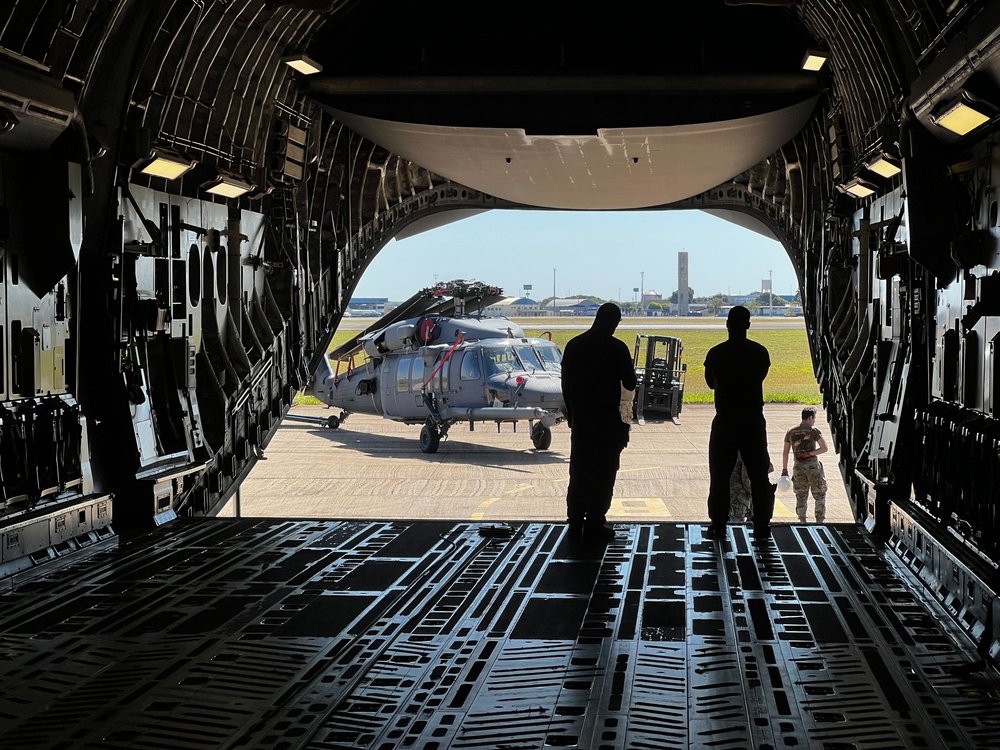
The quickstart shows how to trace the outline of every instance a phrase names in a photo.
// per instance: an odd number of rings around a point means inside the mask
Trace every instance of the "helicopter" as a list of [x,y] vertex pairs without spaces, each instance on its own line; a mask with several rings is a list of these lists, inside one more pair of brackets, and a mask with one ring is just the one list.
[[486,317],[468,312],[474,308],[482,309],[503,299],[503,289],[476,281],[454,280],[423,289],[361,333],[337,347],[320,360],[307,391],[330,407],[339,408],[341,414],[325,419],[327,427],[337,429],[351,413],[373,414],[407,424],[422,424],[418,445],[423,453],[434,454],[452,426],[466,421],[473,431],[477,422],[513,423],[528,420],[530,439],[536,450],[548,450],[552,440],[551,427],[565,420],[561,383],[561,351],[550,339],[526,337],[520,326],[504,317]]

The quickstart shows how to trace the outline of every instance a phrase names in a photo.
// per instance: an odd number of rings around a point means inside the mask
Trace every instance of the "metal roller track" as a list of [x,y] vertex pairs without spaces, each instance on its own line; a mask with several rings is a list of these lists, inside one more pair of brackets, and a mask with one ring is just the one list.
[[563,541],[563,525],[513,523],[509,539],[469,522],[206,520],[171,523],[137,542],[104,549],[72,563],[11,582],[0,598],[0,732],[3,748],[421,748],[425,750],[568,747],[595,750],[692,748],[949,749],[1000,748],[1000,677],[990,669],[975,669],[977,650],[892,551],[880,548],[857,526],[779,526],[771,543],[752,543],[743,527],[733,527],[724,545],[704,537],[701,524],[637,524],[619,528],[619,539],[605,550],[581,550]]

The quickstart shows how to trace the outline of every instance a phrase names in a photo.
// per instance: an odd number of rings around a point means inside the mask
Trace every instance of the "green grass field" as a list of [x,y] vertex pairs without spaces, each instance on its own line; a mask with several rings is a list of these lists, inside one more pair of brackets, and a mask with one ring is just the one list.
[[[784,329],[752,328],[748,337],[768,347],[772,364],[764,386],[765,402],[820,404],[821,398],[808,348],[807,334],[804,328]],[[652,319],[633,319],[625,318],[615,334],[633,350],[638,334],[680,337],[683,347],[682,361],[688,365],[683,398],[686,403],[711,403],[714,395],[705,382],[703,362],[708,349],[726,338],[725,329],[707,329],[691,327],[707,321],[696,319],[664,319],[664,326],[657,328],[648,328]],[[567,319],[534,318],[515,320],[529,337],[539,337],[551,325],[568,323]],[[562,349],[570,338],[579,334],[579,330],[557,330],[552,330],[552,338]],[[357,334],[357,330],[340,330],[335,336],[331,348]],[[319,403],[313,399],[300,396],[298,403]],[[569,322],[589,325],[590,319],[575,319]],[[630,327],[630,323],[643,323],[643,328]]]

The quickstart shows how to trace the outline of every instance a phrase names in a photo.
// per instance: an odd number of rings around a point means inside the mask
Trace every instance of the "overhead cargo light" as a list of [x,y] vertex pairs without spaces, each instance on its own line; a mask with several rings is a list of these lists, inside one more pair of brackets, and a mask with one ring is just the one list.
[[247,196],[248,199],[253,200],[257,200],[271,194],[274,189],[271,185],[264,187],[255,187]]
[[815,50],[808,50],[803,57],[801,64],[801,69],[812,72],[816,72],[822,69],[829,57],[828,53]]
[[6,133],[19,124],[18,118],[8,109],[4,107],[0,107],[0,134]]
[[237,198],[245,194],[254,189],[255,185],[238,176],[226,173],[224,174],[220,173],[215,179],[205,183],[200,187],[208,193],[227,198]]
[[842,185],[838,186],[838,190],[851,195],[857,198],[866,198],[872,195],[876,192],[876,186],[860,178],[855,177]]
[[181,153],[164,147],[154,147],[149,156],[136,162],[133,166],[142,173],[151,176],[164,178],[168,180],[175,180],[196,166],[197,162]]
[[295,70],[305,75],[312,75],[322,72],[323,66],[302,53],[298,55],[286,56],[282,58],[284,63]]
[[975,99],[964,91],[959,96],[943,105],[939,114],[931,116],[932,122],[958,135],[963,136],[989,121],[994,113],[992,107],[983,101]]
[[871,161],[865,163],[865,167],[874,173],[886,178],[891,178],[898,174],[902,171],[899,159],[892,155],[885,152],[881,152]]

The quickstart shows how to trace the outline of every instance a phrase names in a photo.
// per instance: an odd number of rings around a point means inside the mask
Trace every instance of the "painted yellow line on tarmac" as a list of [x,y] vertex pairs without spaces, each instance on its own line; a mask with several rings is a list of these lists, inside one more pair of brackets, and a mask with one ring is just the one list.
[[537,485],[532,484],[526,485],[509,490],[502,494],[508,495],[512,495],[520,493],[534,488]]
[[[500,499],[501,498],[490,498],[479,504],[479,508],[484,510]],[[470,520],[475,521],[480,521],[484,518],[485,514],[484,512],[475,512],[470,516]]]
[[[513,488],[504,492],[503,495],[510,496],[518,494],[535,488],[534,483]],[[486,500],[479,504],[478,508],[484,510],[501,499],[500,497],[494,497]],[[485,513],[481,512],[475,512],[470,516],[470,520],[479,521],[484,518]]]
[[792,518],[796,517],[795,512],[782,501],[776,497],[773,516],[775,517]]
[[643,516],[655,515],[660,518],[667,518],[672,515],[663,499],[656,497],[649,498],[639,498],[613,499],[608,514],[608,518]]

